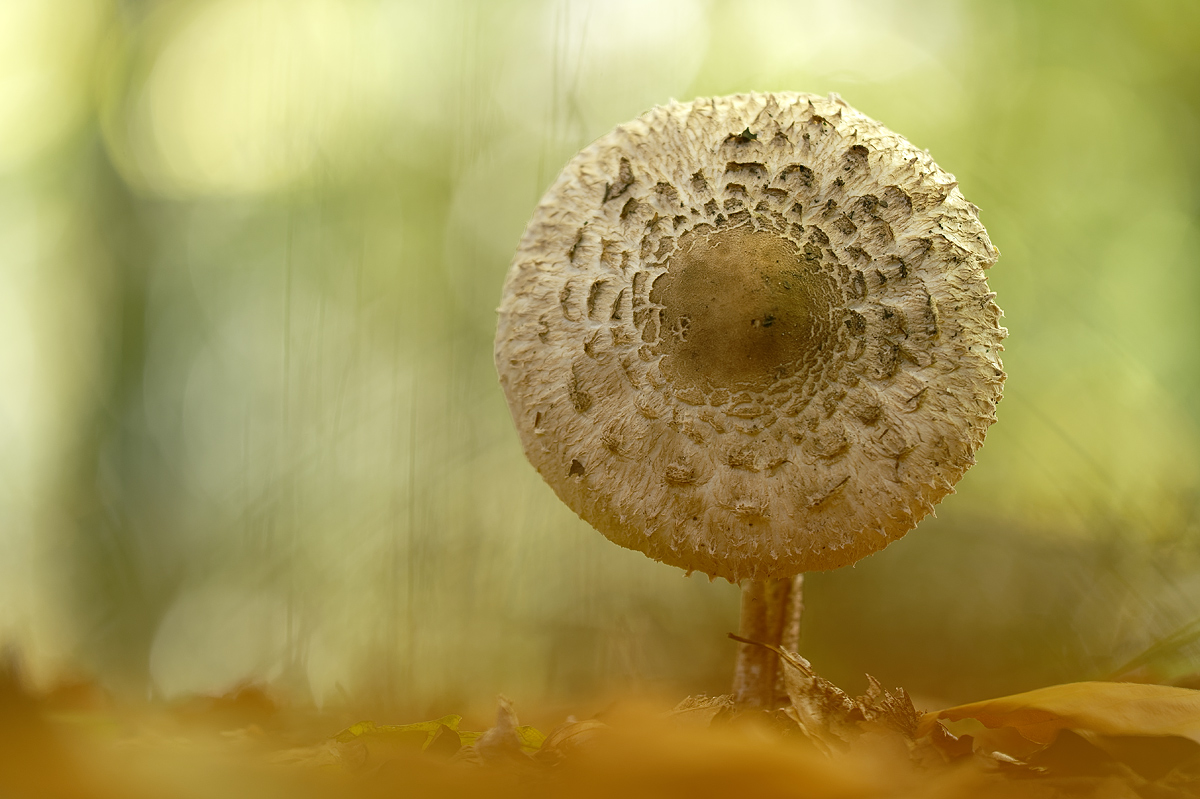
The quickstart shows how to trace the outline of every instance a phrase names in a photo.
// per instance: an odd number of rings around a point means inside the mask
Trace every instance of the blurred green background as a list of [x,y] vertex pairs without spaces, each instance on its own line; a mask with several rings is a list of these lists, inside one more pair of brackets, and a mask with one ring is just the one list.
[[[170,698],[260,680],[297,703],[442,714],[505,692],[519,703],[579,703],[627,691],[722,692],[731,670],[738,590],[661,565],[608,543],[563,507],[524,460],[491,365],[494,310],[510,256],[539,196],[574,150],[658,102],[748,90],[832,91],[929,151],[960,182],[1003,254],[990,276],[1009,329],[1006,395],[978,463],[933,520],[854,568],[809,577],[803,649],[822,673],[854,691],[867,671],[936,704],[1107,674],[1200,614],[1200,3],[1184,0],[1109,2],[962,0],[530,0],[526,2],[354,0],[4,0],[0,5],[0,636],[44,685],[67,676],[90,676],[119,691]],[[1143,675],[1179,682],[1200,669],[1200,652],[1187,634],[1149,657]]]

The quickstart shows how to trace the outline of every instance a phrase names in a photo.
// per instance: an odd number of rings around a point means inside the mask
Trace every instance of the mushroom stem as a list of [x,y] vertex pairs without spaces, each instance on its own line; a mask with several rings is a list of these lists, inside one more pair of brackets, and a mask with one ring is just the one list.
[[[758,580],[744,580],[741,584],[742,592],[739,637],[793,650],[798,647],[803,601],[803,574],[790,578]],[[738,650],[732,694],[738,708],[771,710],[778,706],[785,695],[778,680],[778,655],[764,647],[741,643]]]

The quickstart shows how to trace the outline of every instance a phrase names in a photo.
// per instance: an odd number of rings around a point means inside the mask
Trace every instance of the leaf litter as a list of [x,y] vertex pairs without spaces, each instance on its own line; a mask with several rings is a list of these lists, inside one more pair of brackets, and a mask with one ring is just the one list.
[[1113,681],[1073,683],[921,714],[903,689],[889,690],[870,677],[865,694],[853,698],[822,677],[798,654],[775,648],[781,662],[782,699],[776,710],[740,712],[729,696],[690,696],[671,709],[630,702],[589,718],[568,718],[547,733],[520,722],[513,702],[499,696],[495,721],[484,730],[463,729],[463,717],[453,714],[410,724],[384,724],[366,720],[330,730],[329,718],[276,705],[258,688],[177,708],[121,706],[92,688],[67,704],[26,690],[13,675],[0,672],[0,795],[81,798],[182,796],[261,797],[409,796],[622,797],[774,795],[818,799],[997,797],[1200,797],[1200,690]]

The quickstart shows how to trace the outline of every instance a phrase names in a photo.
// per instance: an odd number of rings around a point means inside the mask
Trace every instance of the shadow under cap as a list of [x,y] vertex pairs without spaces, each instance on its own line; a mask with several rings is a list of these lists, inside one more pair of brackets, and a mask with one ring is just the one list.
[[679,238],[679,249],[666,265],[666,271],[655,280],[650,296],[651,302],[662,307],[663,335],[654,350],[664,356],[659,367],[671,385],[679,389],[697,389],[708,395],[715,389],[765,391],[775,383],[794,374],[799,366],[831,345],[834,293],[828,277],[815,265],[805,262],[797,245],[780,235],[746,225],[706,231],[691,230]]

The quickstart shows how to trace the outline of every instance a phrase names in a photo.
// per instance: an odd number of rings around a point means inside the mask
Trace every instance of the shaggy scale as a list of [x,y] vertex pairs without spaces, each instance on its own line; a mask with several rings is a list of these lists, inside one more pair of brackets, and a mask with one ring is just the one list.
[[733,580],[774,578],[846,565],[904,535],[947,494],[969,466],[994,416],[1004,377],[998,354],[1005,331],[984,274],[998,254],[953,178],[913,145],[834,97],[784,93],[739,95],[661,106],[603,136],[573,159],[548,191],[528,225],[507,278],[496,340],[496,365],[527,455],[564,502],[613,541],[664,562]]

